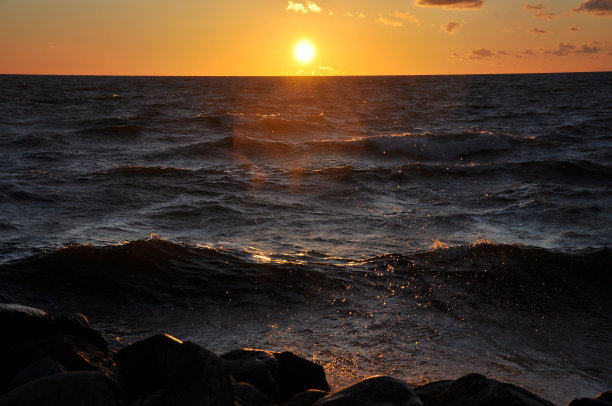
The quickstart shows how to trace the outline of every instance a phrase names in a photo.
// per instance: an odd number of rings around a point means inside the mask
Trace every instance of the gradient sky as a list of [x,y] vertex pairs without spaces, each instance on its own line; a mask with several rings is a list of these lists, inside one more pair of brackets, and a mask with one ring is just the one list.
[[[612,0],[536,0],[531,2],[509,0],[224,0],[0,0],[0,73],[55,74],[160,75],[240,75],[345,74],[353,75],[501,73],[583,71],[612,70]],[[312,63],[300,64],[293,56],[293,45],[301,39],[309,39],[318,50]]]

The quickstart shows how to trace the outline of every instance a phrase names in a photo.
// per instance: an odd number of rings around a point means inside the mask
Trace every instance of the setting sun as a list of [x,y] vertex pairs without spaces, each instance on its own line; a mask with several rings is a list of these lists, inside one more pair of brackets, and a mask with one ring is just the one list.
[[294,50],[294,55],[297,61],[301,63],[307,63],[311,62],[315,55],[316,51],[314,45],[310,41],[306,40],[301,40],[295,45]]

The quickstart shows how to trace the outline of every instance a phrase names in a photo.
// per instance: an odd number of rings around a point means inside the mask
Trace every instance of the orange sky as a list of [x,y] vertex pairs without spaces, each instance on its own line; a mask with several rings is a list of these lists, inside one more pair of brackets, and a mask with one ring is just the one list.
[[[361,75],[497,73],[581,71],[612,70],[612,0],[538,0],[531,2],[508,0],[294,0],[228,0],[224,1],[178,0],[0,0],[0,73],[56,74],[161,75],[283,75],[300,73]],[[293,46],[301,39],[308,39],[316,46],[316,57],[309,63],[300,63],[293,57]]]

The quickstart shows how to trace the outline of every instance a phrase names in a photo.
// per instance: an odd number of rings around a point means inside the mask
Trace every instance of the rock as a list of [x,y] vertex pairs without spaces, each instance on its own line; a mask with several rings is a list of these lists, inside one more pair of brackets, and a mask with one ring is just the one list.
[[11,331],[11,334],[4,334],[0,335],[0,348],[4,349],[20,345],[29,341],[35,341],[58,335],[67,335],[79,337],[87,341],[104,352],[108,352],[108,347],[106,342],[100,333],[90,328],[86,318],[82,314],[56,316],[42,310],[15,304],[0,304],[0,325],[4,331]]
[[298,356],[290,352],[275,353],[275,356],[278,361],[281,372],[279,382],[282,400],[287,401],[295,395],[303,391],[310,389],[316,389],[329,392],[330,388],[325,376],[325,372],[323,367],[304,358]]
[[233,406],[234,404],[231,381],[229,373],[225,365],[216,355],[202,348],[196,359],[174,374],[163,397],[163,404],[170,406]]
[[587,398],[581,398],[579,399],[574,399],[574,400],[570,402],[568,406],[610,406],[610,403],[602,400]]
[[230,376],[226,366],[216,355],[191,342],[184,343],[168,335],[159,334],[125,347],[116,354],[115,359],[125,383],[126,396],[129,401],[149,397],[159,391],[164,391],[161,402],[165,405],[232,405],[232,397]]
[[465,405],[476,406],[554,406],[552,403],[538,397],[525,389],[509,384],[502,383],[495,380],[490,379],[478,374],[470,374],[460,378],[453,383],[444,391],[434,396],[424,403],[425,406],[463,406]]
[[337,392],[328,395],[315,402],[313,406],[418,406],[423,404],[417,395],[406,382],[390,376],[376,376],[361,381],[356,384]]
[[448,388],[455,381],[451,380],[443,380],[439,381],[431,382],[421,386],[414,389],[415,392],[419,397],[422,402],[426,402],[428,400],[432,397],[440,393]]
[[93,406],[117,406],[117,388],[114,382],[99,372],[79,371],[52,375],[28,382],[0,396],[0,406],[80,406],[84,405]]
[[242,382],[238,382],[233,385],[233,389],[234,401],[243,406],[272,406],[275,404],[256,387],[250,384]]
[[323,397],[329,394],[328,392],[315,389],[311,389],[306,391],[301,392],[292,397],[289,401],[284,404],[284,406],[311,406],[317,401]]
[[278,383],[280,374],[280,367],[274,353],[268,351],[247,349],[240,349],[232,351],[221,356],[228,366],[230,373],[236,381],[251,384],[257,388],[270,399],[278,403],[281,402],[280,388]]
[[612,403],[612,390],[610,391],[608,391],[600,393],[595,399],[603,401],[610,403]]
[[17,374],[8,384],[7,389],[10,390],[31,381],[48,376],[67,372],[67,369],[62,364],[55,360],[50,358],[42,358],[26,366],[21,370]]
[[326,380],[323,367],[296,355],[290,352],[275,353],[267,351],[247,349],[239,349],[220,356],[226,361],[232,375],[237,381],[249,383],[255,386],[264,394],[272,400],[278,403],[286,402],[296,394],[309,389],[317,389],[329,392],[329,386]]

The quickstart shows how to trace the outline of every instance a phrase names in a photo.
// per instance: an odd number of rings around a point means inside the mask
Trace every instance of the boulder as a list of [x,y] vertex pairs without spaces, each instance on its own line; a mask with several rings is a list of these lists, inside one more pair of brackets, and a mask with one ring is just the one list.
[[317,389],[329,392],[329,386],[326,379],[323,367],[306,359],[289,352],[275,353],[267,351],[248,349],[239,349],[220,356],[227,364],[233,377],[238,381],[252,384],[273,401],[279,403],[286,402],[298,393],[310,389]]
[[608,391],[600,393],[596,398],[597,400],[606,401],[604,402],[612,403],[612,390],[610,391]]
[[610,406],[610,403],[605,401],[596,399],[588,398],[582,398],[578,399],[574,399],[574,400],[570,402],[568,406]]
[[125,385],[126,398],[130,401],[140,399],[149,398],[157,392],[163,391],[162,400],[163,405],[232,405],[232,397],[230,376],[226,366],[216,355],[191,342],[184,343],[168,335],[160,334],[125,347],[116,354],[115,359]]
[[289,352],[275,353],[275,356],[278,361],[281,372],[279,382],[282,400],[287,401],[295,395],[303,391],[310,389],[316,389],[329,392],[330,388],[325,376],[325,372],[323,367],[306,359]]
[[270,399],[278,403],[281,402],[280,388],[278,383],[280,374],[280,367],[274,353],[268,351],[248,349],[240,349],[232,351],[221,356],[228,367],[231,374],[236,381],[251,384],[257,388]]
[[319,390],[315,389],[311,389],[306,391],[301,392],[292,397],[289,401],[284,404],[284,406],[311,406],[317,401],[323,397],[329,394],[329,392]]
[[54,315],[39,309],[15,304],[0,304],[0,325],[3,331],[11,331],[11,334],[0,334],[0,348],[4,349],[30,341],[34,341],[58,335],[68,335],[82,338],[106,353],[109,347],[100,333],[90,328],[86,317],[80,314],[68,315]]
[[313,406],[419,406],[423,404],[417,395],[407,383],[399,379],[388,376],[376,376],[361,381],[356,384],[337,392],[332,393],[320,399]]
[[514,385],[502,383],[496,380],[490,379],[478,374],[470,374],[460,378],[454,382],[444,391],[432,397],[423,404],[426,406],[462,406],[466,405],[475,406],[554,406],[551,402],[544,400],[524,389]]
[[55,360],[50,358],[42,358],[26,366],[16,374],[16,376],[8,383],[7,390],[13,389],[28,382],[44,377],[67,372],[67,369],[62,364]]
[[31,381],[16,388],[0,396],[0,406],[80,406],[84,405],[93,406],[119,406],[117,399],[117,389],[116,384],[102,373],[86,371],[78,371],[52,375]]
[[455,381],[451,380],[441,380],[439,381],[435,381],[418,387],[414,389],[415,393],[418,395],[422,402],[425,402],[434,396],[442,392],[448,388]]
[[258,389],[254,386],[248,383],[241,382],[237,382],[232,385],[234,400],[238,405],[244,406],[274,406],[275,403],[273,402]]

